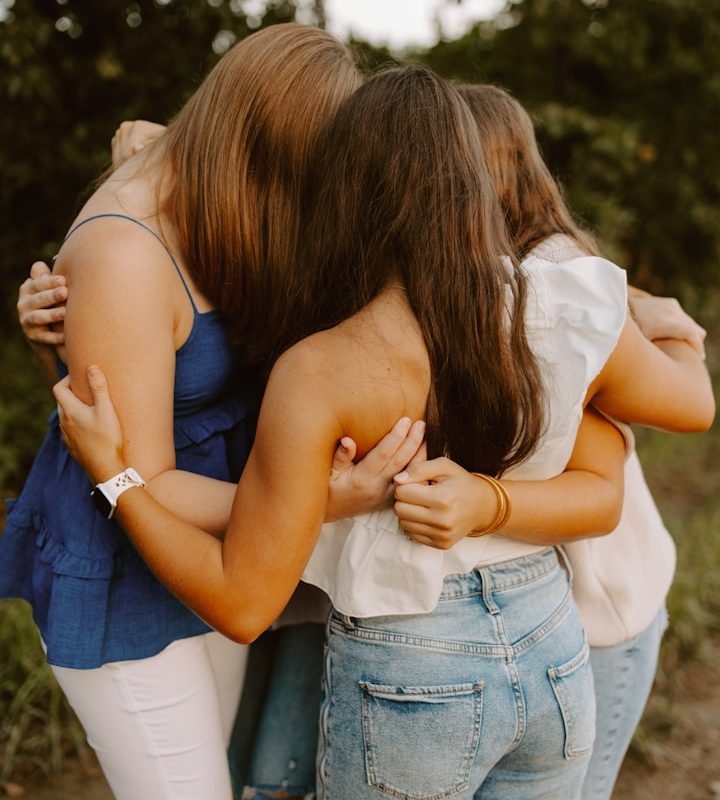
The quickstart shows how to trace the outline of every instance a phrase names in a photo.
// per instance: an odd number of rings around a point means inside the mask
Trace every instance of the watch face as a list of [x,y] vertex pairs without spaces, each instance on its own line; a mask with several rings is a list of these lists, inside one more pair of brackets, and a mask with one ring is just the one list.
[[99,487],[97,487],[91,491],[91,497],[95,506],[100,513],[107,519],[111,519],[114,509],[114,507]]

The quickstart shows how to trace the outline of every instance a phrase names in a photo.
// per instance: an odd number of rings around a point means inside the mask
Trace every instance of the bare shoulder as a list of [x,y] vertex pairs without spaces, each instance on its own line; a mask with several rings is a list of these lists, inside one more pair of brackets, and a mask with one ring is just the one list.
[[313,387],[326,392],[342,370],[342,337],[336,327],[310,336],[295,344],[281,355],[274,365],[270,377],[269,385],[280,383],[287,387],[300,386],[305,390]]
[[[151,281],[156,277],[165,278],[166,270],[148,269],[150,265],[160,262],[166,262],[172,267],[168,252],[158,239],[135,222],[115,216],[96,216],[90,215],[77,224],[59,251],[54,270],[71,278],[78,279],[92,275],[104,277],[111,275],[114,282],[124,282],[126,277]],[[175,274],[173,269],[168,275]]]
[[274,367],[267,388],[266,399],[282,397],[280,402],[289,404],[292,397],[299,407],[334,416],[343,434],[351,436],[358,443],[359,452],[365,452],[383,436],[402,415],[417,419],[424,417],[429,381],[429,369],[426,350],[418,334],[403,324],[402,309],[393,308],[387,313],[370,308],[367,313],[363,311],[336,327],[313,335],[295,345],[283,354]]

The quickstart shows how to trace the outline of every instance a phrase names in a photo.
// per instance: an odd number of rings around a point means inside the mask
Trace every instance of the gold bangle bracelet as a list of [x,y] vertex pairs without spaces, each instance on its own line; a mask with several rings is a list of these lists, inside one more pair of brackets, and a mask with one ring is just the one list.
[[485,529],[474,529],[466,535],[471,538],[478,538],[493,533],[501,528],[507,523],[512,511],[512,506],[509,494],[505,486],[499,481],[491,476],[481,473],[473,472],[472,474],[488,483],[494,491],[498,502],[498,510],[494,519]]

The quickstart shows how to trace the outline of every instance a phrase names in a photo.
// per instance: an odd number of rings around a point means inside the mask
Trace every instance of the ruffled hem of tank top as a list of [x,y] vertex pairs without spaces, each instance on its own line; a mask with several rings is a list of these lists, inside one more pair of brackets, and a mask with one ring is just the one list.
[[114,622],[117,612],[112,597],[116,577],[133,575],[144,584],[147,579],[140,573],[150,573],[130,546],[114,554],[89,557],[70,552],[47,528],[42,513],[26,504],[12,501],[6,504],[12,510],[3,537],[3,559],[9,567],[15,560],[21,565],[35,564],[33,568],[0,571],[0,597],[21,598],[29,603],[46,648],[46,658],[51,665],[79,669],[92,669],[112,661],[141,659],[153,656],[173,641],[205,633],[210,629],[154,581],[155,594],[146,600],[147,614],[157,614],[158,625],[119,630]]
[[254,404],[238,399],[234,399],[213,409],[205,409],[186,418],[176,417],[174,425],[174,442],[176,449],[199,444],[217,434],[229,431],[242,421],[255,412],[259,403]]

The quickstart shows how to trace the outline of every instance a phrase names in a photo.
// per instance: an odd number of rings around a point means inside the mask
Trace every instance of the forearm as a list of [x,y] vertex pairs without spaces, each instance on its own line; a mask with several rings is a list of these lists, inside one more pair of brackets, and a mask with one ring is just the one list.
[[236,484],[211,478],[177,469],[163,472],[149,480],[146,488],[156,500],[184,521],[220,538],[224,536],[229,520],[236,488]]
[[146,490],[132,488],[119,497],[115,517],[138,552],[159,580],[177,597],[211,625],[216,623],[211,610],[220,611],[227,599],[226,582],[222,554],[222,542],[212,535],[181,519],[162,505]]
[[[287,513],[273,514],[267,501],[253,509],[242,498],[257,496],[257,492],[238,489],[233,514],[226,538],[222,541],[178,517],[159,503],[151,494],[141,489],[130,489],[119,497],[115,516],[137,550],[161,583],[210,625],[233,640],[248,643],[262,633],[283,610],[298,583],[315,541],[321,522],[307,527],[307,535],[296,537],[290,523],[280,522],[291,519]],[[248,509],[249,524],[240,522],[238,509],[242,506]]]
[[555,545],[583,538],[605,535],[613,531],[618,525],[622,506],[622,494],[615,482],[592,472],[581,470],[572,470],[546,481],[502,481],[511,499],[512,512],[508,521],[498,534],[510,539],[541,545]]

